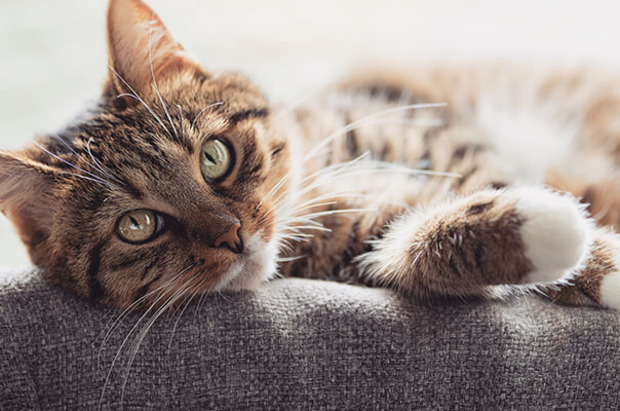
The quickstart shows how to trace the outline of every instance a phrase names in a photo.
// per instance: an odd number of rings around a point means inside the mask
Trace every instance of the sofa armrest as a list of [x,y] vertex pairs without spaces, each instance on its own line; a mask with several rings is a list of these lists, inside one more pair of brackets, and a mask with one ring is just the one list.
[[404,409],[616,409],[620,403],[620,314],[611,310],[557,306],[533,296],[506,303],[467,302],[429,307],[415,304],[389,290],[367,288],[329,282],[294,279],[273,281],[257,292],[212,295],[197,299],[183,312],[166,313],[152,323],[138,347],[134,346],[153,314],[130,313],[110,328],[120,313],[77,298],[48,284],[36,270],[0,272],[0,398],[1,408],[84,409],[154,408],[163,409]]

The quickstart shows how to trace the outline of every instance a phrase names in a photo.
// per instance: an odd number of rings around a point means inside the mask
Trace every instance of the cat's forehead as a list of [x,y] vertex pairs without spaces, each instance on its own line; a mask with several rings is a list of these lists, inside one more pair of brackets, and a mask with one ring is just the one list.
[[119,110],[104,111],[101,119],[103,123],[109,122],[113,129],[111,134],[118,134],[119,123],[124,129],[133,128],[135,133],[158,133],[163,130],[168,137],[197,137],[188,135],[199,131],[203,134],[217,133],[233,126],[245,119],[265,117],[269,110],[268,101],[257,87],[244,76],[233,73],[214,74],[210,77],[201,76],[197,77],[185,73],[153,84],[153,93],[141,96],[136,94],[121,95],[117,98],[131,99],[132,107]]
[[[182,73],[157,82],[157,88],[153,82],[153,92],[146,98],[154,103],[161,103],[162,98],[176,109],[179,105],[188,110],[199,110],[210,104],[219,103],[223,104],[216,111],[226,111],[230,110],[237,111],[267,106],[268,102],[266,98],[259,88],[250,81],[246,76],[235,73],[213,73],[209,75],[196,75],[189,73]],[[143,103],[140,107],[145,108]]]

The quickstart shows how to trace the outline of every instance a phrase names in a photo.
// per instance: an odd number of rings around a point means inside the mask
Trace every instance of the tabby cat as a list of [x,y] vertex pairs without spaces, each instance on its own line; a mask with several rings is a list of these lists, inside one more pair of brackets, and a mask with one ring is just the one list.
[[290,111],[277,109],[244,75],[204,70],[172,37],[159,18],[141,0],[109,0],[107,27],[110,71],[97,107],[61,132],[40,138],[22,151],[0,153],[0,207],[15,226],[33,261],[53,283],[91,300],[119,308],[175,308],[189,296],[221,290],[253,289],[276,275],[326,278],[394,288],[424,303],[447,297],[501,298],[534,290],[558,302],[574,305],[595,304],[620,309],[620,240],[614,230],[620,229],[620,78],[590,71],[559,71],[543,74],[518,67],[426,67],[413,70],[358,73]]

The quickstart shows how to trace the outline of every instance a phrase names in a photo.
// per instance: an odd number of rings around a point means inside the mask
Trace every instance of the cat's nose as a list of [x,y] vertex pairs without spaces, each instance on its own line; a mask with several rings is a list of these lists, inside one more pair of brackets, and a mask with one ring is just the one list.
[[219,235],[219,236],[214,242],[215,247],[227,246],[230,250],[238,254],[243,253],[243,243],[239,235],[240,223],[233,223],[228,229],[227,231]]

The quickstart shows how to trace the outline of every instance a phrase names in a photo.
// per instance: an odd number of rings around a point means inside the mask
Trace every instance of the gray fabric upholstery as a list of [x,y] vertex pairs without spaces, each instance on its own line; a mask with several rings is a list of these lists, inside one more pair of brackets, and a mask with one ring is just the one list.
[[[168,313],[152,324],[128,368],[129,348],[118,349],[142,315],[132,312],[103,340],[118,313],[76,298],[48,285],[36,272],[0,273],[0,392],[2,409],[280,409],[284,410],[401,409],[476,409],[605,410],[617,409],[620,402],[620,314],[602,309],[558,307],[535,297],[509,303],[468,303],[444,305],[431,308],[413,304],[389,291],[325,282],[295,279],[274,281],[259,292],[208,296],[182,313]],[[135,329],[141,332],[148,315]],[[135,332],[127,340],[127,346],[134,341]],[[109,371],[109,383],[102,392]]]

